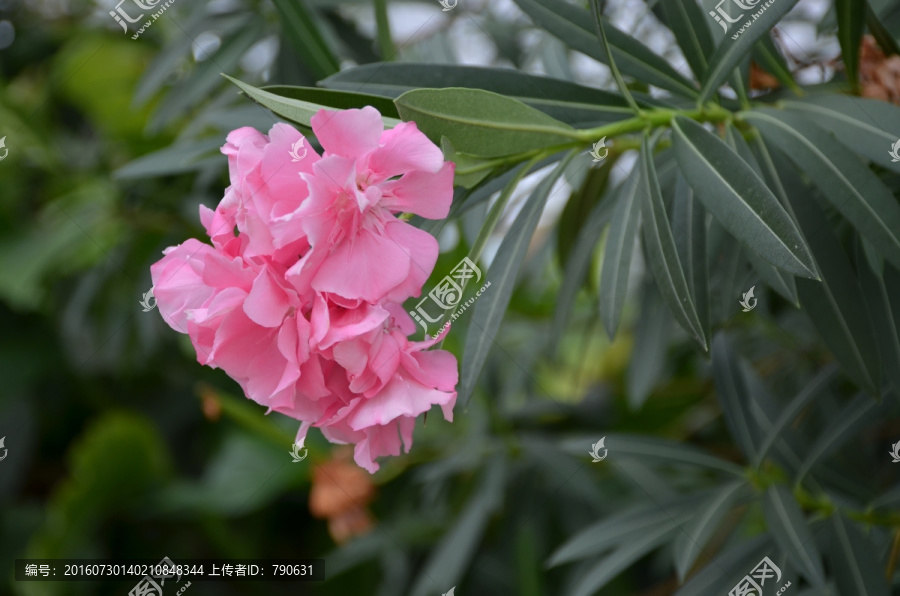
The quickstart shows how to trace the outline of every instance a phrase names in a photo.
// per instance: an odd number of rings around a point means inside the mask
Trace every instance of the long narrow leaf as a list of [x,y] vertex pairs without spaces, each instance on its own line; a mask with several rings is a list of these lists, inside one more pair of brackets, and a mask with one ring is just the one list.
[[604,252],[600,283],[600,315],[607,333],[611,340],[615,337],[626,295],[632,258],[640,217],[641,207],[638,191],[638,181],[639,173],[634,171],[624,183],[616,199],[616,206],[613,212]]
[[768,487],[763,503],[763,508],[770,533],[774,536],[776,542],[787,555],[790,562],[800,570],[809,581],[819,586],[824,585],[824,573],[821,558],[802,510],[788,488],[779,484]]
[[679,258],[666,212],[650,146],[649,138],[645,135],[642,141],[640,157],[640,168],[639,191],[642,195],[643,236],[647,259],[663,298],[680,325],[706,350],[707,344],[703,329],[697,315]]
[[719,10],[717,23],[727,31],[709,62],[710,64],[700,92],[699,102],[704,103],[711,97],[739,63],[752,49],[758,40],[768,33],[783,16],[792,9],[798,0],[778,0],[773,3],[758,9],[753,9],[725,16]]
[[536,226],[555,182],[559,178],[574,155],[570,153],[535,189],[517,217],[510,231],[506,234],[486,275],[492,284],[491,291],[484,294],[476,303],[467,335],[460,376],[459,400],[465,405],[471,398],[474,388],[511,298],[515,283]]
[[796,115],[773,109],[761,109],[746,113],[746,120],[758,128],[768,142],[776,144],[783,149],[789,158],[803,170],[831,203],[880,251],[896,266],[900,266],[900,207],[889,190],[873,172],[855,157],[848,154],[834,138],[814,124]]
[[791,219],[762,180],[744,160],[724,142],[692,120],[679,117],[673,121],[674,145],[675,153],[683,173],[698,197],[706,207],[727,230],[770,263],[793,274],[814,279],[818,277],[815,263],[804,240]]
[[[605,20],[604,25],[611,47],[612,56],[623,73],[645,83],[654,85],[676,94],[688,97],[696,97],[697,93],[693,85],[664,60],[631,36],[614,27],[611,23]],[[560,0],[515,0],[517,5],[539,25],[571,47],[601,62],[607,61],[605,53],[597,42],[596,36],[591,27],[592,20],[588,11]]]

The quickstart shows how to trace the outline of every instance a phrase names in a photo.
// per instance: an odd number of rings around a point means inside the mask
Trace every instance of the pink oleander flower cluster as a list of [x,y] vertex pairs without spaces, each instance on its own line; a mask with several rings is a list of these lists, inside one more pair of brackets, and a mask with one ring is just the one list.
[[213,244],[192,239],[164,251],[165,256],[151,267],[154,294],[163,319],[175,330],[189,335],[201,364],[223,369],[257,403],[301,421],[297,441],[303,442],[310,426],[318,427],[329,442],[355,444],[354,461],[372,473],[379,468],[376,457],[400,454],[401,440],[408,453],[416,417],[438,404],[451,422],[458,379],[456,357],[444,350],[426,350],[440,340],[409,341],[416,327],[401,302],[419,295],[438,258],[438,244],[432,236],[395,217],[402,212],[434,219],[446,217],[451,202],[454,165],[444,161],[442,153],[411,121],[385,131],[379,112],[371,107],[333,112],[322,110],[311,119],[311,126],[325,153],[321,156],[309,147],[299,131],[284,123],[275,124],[267,136],[249,127],[230,132],[222,151],[228,158],[231,184],[215,210],[200,206],[200,218]]

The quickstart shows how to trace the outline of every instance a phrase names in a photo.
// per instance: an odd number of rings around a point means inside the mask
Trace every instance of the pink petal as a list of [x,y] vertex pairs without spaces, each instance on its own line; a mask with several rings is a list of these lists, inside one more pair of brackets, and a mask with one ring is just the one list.
[[311,126],[318,140],[327,153],[341,155],[346,157],[357,158],[377,147],[383,130],[383,123],[380,113],[374,107],[367,106],[361,109],[352,109],[337,111],[321,110],[311,118]]
[[407,173],[400,179],[383,182],[380,186],[384,196],[378,205],[393,212],[402,212],[413,213],[429,219],[442,219],[447,217],[453,199],[453,182],[455,166],[452,162],[446,162],[436,174],[423,171],[414,171]]
[[349,299],[359,298],[371,303],[377,303],[389,292],[405,281],[410,271],[411,261],[408,248],[391,239],[380,236],[366,230],[361,230],[356,236],[337,245],[325,259],[313,281],[312,286],[316,291],[333,293]]
[[380,181],[415,170],[436,173],[444,163],[442,151],[418,129],[414,122],[403,122],[381,134],[380,146],[367,157],[367,167],[377,175]]

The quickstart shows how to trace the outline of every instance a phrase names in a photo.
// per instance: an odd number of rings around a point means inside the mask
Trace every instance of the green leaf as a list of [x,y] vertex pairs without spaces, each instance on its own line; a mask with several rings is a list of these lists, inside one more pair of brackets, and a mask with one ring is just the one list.
[[472,155],[495,157],[521,153],[531,150],[569,143],[576,137],[572,128],[518,101],[491,92],[461,88],[421,89],[406,92],[395,100],[400,115],[406,121],[415,121],[419,129],[437,143],[445,135],[458,151]]
[[775,483],[767,489],[763,503],[763,508],[769,530],[776,542],[787,555],[790,562],[812,583],[820,587],[825,581],[821,558],[802,510],[787,487]]
[[725,485],[714,494],[709,500],[698,507],[696,513],[684,527],[673,544],[674,562],[679,579],[682,583],[686,576],[704,547],[711,537],[725,516],[748,487],[746,480],[737,480]]
[[[522,102],[566,123],[582,127],[595,126],[628,118],[633,114],[626,100],[618,94],[576,84],[570,81],[530,74],[507,68],[492,68],[445,64],[404,63],[367,64],[342,71],[321,82],[324,87],[367,93],[395,98],[410,90],[421,88],[463,87],[494,92]],[[642,107],[666,106],[670,104],[639,93],[631,93]]]
[[[727,29],[726,33],[709,62],[709,67],[700,92],[699,103],[703,104],[716,92],[719,87],[731,74],[733,70],[763,36],[767,35],[779,20],[793,8],[798,0],[779,0],[766,7],[742,11],[738,14],[728,15],[729,19],[737,22],[729,23],[725,20],[717,24]],[[762,13],[756,20],[752,15]],[[742,26],[747,28],[741,32]]]
[[797,289],[803,311],[808,315],[819,334],[831,350],[846,373],[859,385],[873,394],[878,394],[880,387],[880,366],[874,333],[864,311],[859,307],[865,303],[855,274],[845,252],[831,230],[830,225],[822,212],[808,196],[796,193],[789,196],[804,234],[810,239],[811,247],[819,265],[822,279],[820,283],[802,279],[797,279]]
[[316,22],[306,3],[298,0],[272,0],[282,17],[280,21],[288,38],[297,51],[298,58],[319,78],[324,78],[336,72],[341,68],[338,60],[331,50],[320,32],[321,28]]
[[565,267],[579,234],[595,205],[608,195],[614,195],[618,192],[619,186],[613,192],[607,193],[610,175],[618,161],[614,154],[595,167],[590,167],[579,170],[578,174],[584,173],[584,179],[579,182],[576,178],[569,182],[576,188],[571,194],[560,216],[556,231],[556,244],[558,261],[561,267]]
[[670,540],[672,535],[677,532],[680,524],[685,520],[686,516],[670,517],[661,520],[651,528],[647,529],[636,535],[609,555],[599,561],[586,575],[581,578],[568,594],[572,596],[590,596],[613,579],[618,574],[649,552]]
[[679,174],[676,180],[672,215],[673,233],[680,261],[685,269],[685,274],[705,337],[708,343],[710,336],[709,280],[708,267],[706,211],[700,203],[694,199],[692,191],[683,176]]
[[860,45],[865,28],[865,23],[868,5],[867,0],[835,0],[835,5],[838,28],[838,39],[840,44],[843,62],[847,78],[854,89],[858,87],[859,77],[858,73],[859,69]]
[[883,52],[888,56],[896,55],[900,54],[900,46],[889,30],[885,26],[872,6],[869,4],[866,16],[866,24],[870,32]]
[[215,137],[194,142],[176,144],[146,155],[132,161],[113,172],[113,179],[129,179],[168,175],[195,170],[203,166],[206,162],[203,158],[215,155],[217,160],[221,160],[221,154],[217,151],[223,144],[223,138]]
[[816,185],[827,199],[880,251],[896,266],[900,266],[900,208],[890,191],[871,170],[853,156],[847,154],[833,136],[796,115],[773,109],[761,109],[745,113],[745,120],[759,128],[767,142],[776,144]]
[[626,374],[626,389],[629,407],[634,410],[640,409],[660,379],[665,368],[665,359],[669,343],[670,329],[670,318],[667,309],[655,287],[648,282],[640,293],[640,312],[634,333],[635,338]]
[[767,35],[762,37],[753,50],[753,59],[767,72],[773,75],[786,87],[798,95],[803,95],[803,91],[794,79],[793,75],[783,57],[773,42],[770,35]]
[[882,362],[882,369],[895,390],[900,390],[900,297],[897,293],[900,289],[900,275],[888,264],[884,265],[882,274],[875,274],[867,260],[858,253],[857,258],[857,269],[859,273],[862,295],[867,303],[871,326],[874,331]]
[[609,338],[614,339],[619,323],[622,309],[626,296],[633,252],[640,218],[641,206],[638,190],[638,172],[633,171],[624,183],[617,197],[604,250],[599,292],[600,298],[600,315]]
[[687,519],[690,515],[690,511],[697,503],[696,496],[690,498],[680,497],[660,505],[653,503],[639,506],[619,514],[610,516],[577,532],[552,553],[547,563],[548,568],[595,556],[630,542],[675,517]]
[[729,232],[770,263],[793,274],[817,279],[816,266],[807,246],[794,223],[762,180],[745,161],[725,143],[694,121],[683,117],[676,117],[672,125],[675,155],[685,177],[706,207]]
[[311,87],[275,85],[260,87],[262,91],[268,92],[284,98],[294,99],[337,109],[344,109],[361,108],[367,106],[375,107],[385,117],[399,119],[399,115],[393,101],[381,96],[361,93]]
[[853,522],[847,519],[838,512],[831,517],[830,524],[832,538],[829,542],[829,559],[833,570],[832,574],[841,594],[851,594],[855,596],[889,596],[891,592],[885,580],[880,563],[881,559],[873,543],[862,534]]
[[672,31],[679,46],[698,80],[703,80],[708,66],[708,57],[712,55],[715,48],[714,42],[708,26],[708,18],[701,9],[696,0],[670,0],[659,3],[666,24]]
[[832,365],[820,371],[791,401],[781,412],[769,431],[762,441],[754,462],[757,468],[762,464],[769,452],[788,427],[807,406],[813,402],[835,379],[836,368]]
[[[632,36],[620,31],[605,19],[604,27],[610,43],[612,56],[621,72],[643,83],[653,85],[685,97],[696,97],[697,93],[691,82],[684,78],[664,59],[639,42]],[[515,0],[517,5],[538,25],[571,47],[603,63],[607,63],[607,58],[591,26],[593,22],[588,11],[560,0]]]
[[743,374],[740,368],[738,358],[724,333],[719,331],[713,339],[712,348],[712,367],[717,391],[726,423],[733,438],[749,461],[757,451],[756,446],[759,436],[758,428],[753,425],[748,406],[750,402]]
[[797,473],[796,482],[799,485],[807,474],[821,459],[834,451],[850,439],[854,438],[861,429],[868,421],[866,417],[875,409],[878,404],[869,394],[859,394],[834,417],[832,422],[821,433],[818,438],[810,447],[806,458]]
[[549,345],[551,353],[556,351],[559,339],[564,331],[578,292],[582,286],[587,275],[594,253],[594,249],[600,238],[603,229],[609,221],[616,202],[608,197],[594,205],[583,226],[578,233],[577,238],[565,265],[562,282],[557,293],[552,326],[553,332]]
[[462,513],[439,543],[431,552],[410,592],[411,596],[423,596],[434,593],[436,584],[442,587],[455,585],[461,580],[468,565],[475,554],[491,514],[501,505],[504,487],[505,461],[499,456],[495,456],[483,472],[479,487],[467,503]]
[[464,188],[470,189],[476,186],[491,174],[493,168],[489,166],[490,162],[479,157],[457,152],[450,140],[443,136],[440,143],[445,160],[455,163],[454,182],[454,186],[460,186]]
[[224,71],[233,71],[244,54],[262,35],[263,26],[259,20],[253,19],[234,35],[226,38],[214,55],[195,65],[193,72],[167,94],[154,113],[149,125],[150,131],[158,131],[166,124],[209,96],[212,91],[221,84],[220,73]]
[[544,178],[531,195],[502,241],[486,276],[492,284],[490,291],[484,293],[475,304],[471,323],[468,328],[461,369],[459,399],[464,404],[468,403],[506,310],[533,234],[555,182],[562,174],[575,153],[571,151],[551,173]]
[[[743,469],[739,466],[681,442],[632,434],[607,434],[605,444],[611,455],[618,454],[642,458],[657,459],[670,463],[691,465],[729,473],[741,478],[745,475]],[[581,436],[567,439],[562,443],[562,448],[575,455],[586,455],[592,442],[596,441],[596,437]]]
[[664,300],[681,326],[707,351],[707,344],[703,330],[698,318],[677,252],[669,222],[665,209],[658,179],[653,160],[649,138],[645,135],[642,141],[640,157],[640,168],[639,191],[642,195],[643,236],[647,260]]
[[[275,93],[256,88],[231,77],[222,75],[238,87],[251,99],[257,103],[269,109],[276,114],[303,126],[311,129],[311,119],[318,111],[326,106],[288,97],[284,97]],[[388,128],[396,125],[400,122],[392,118],[387,118],[383,116],[382,119]]]
[[900,161],[893,161],[889,151],[900,136],[900,107],[884,101],[836,94],[806,96],[802,101],[789,100],[783,101],[781,105],[798,114],[813,119],[817,126],[821,127],[832,133],[840,142],[856,152],[881,166],[900,173]]
[[771,539],[766,533],[747,540],[741,540],[714,559],[697,573],[693,575],[685,585],[677,592],[675,596],[724,596],[723,586],[733,586],[769,552],[771,544]]

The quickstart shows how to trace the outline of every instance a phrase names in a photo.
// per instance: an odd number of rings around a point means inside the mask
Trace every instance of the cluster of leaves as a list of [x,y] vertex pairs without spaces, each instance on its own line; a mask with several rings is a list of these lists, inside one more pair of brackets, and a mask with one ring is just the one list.
[[[836,0],[828,17],[840,41],[847,79],[816,87],[799,85],[769,32],[798,0],[777,0],[735,41],[707,16],[713,0],[647,0],[648,9],[672,33],[691,72],[687,74],[608,21],[597,3],[587,8],[559,0],[515,0],[542,35],[611,67],[618,92],[513,70],[384,60],[393,58],[384,2],[375,2],[376,38],[364,39],[331,5],[273,0],[210,13],[206,3],[190,4],[165,47],[153,58],[121,41],[145,128],[110,130],[91,78],[75,77],[59,119],[72,103],[92,126],[128,149],[125,162],[115,151],[77,167],[78,194],[65,195],[31,177],[16,193],[38,188],[51,198],[8,243],[27,258],[29,292],[10,274],[0,276],[0,294],[7,305],[43,313],[38,321],[2,315],[32,343],[2,342],[12,396],[3,410],[25,421],[6,444],[40,445],[33,459],[47,462],[72,441],[70,477],[52,490],[46,519],[26,497],[3,520],[13,551],[27,544],[27,556],[172,556],[326,556],[329,579],[320,593],[432,594],[446,592],[590,595],[655,592],[721,596],[766,555],[777,564],[798,595],[887,595],[900,582],[895,566],[900,490],[887,453],[900,393],[900,166],[887,153],[900,134],[898,107],[853,96],[861,34],[867,29],[890,55],[900,34],[900,1]],[[412,221],[433,234],[455,228],[461,239],[435,269],[446,272],[464,255],[478,261],[531,173],[542,179],[525,197],[484,274],[492,286],[454,326],[445,346],[461,356],[460,414],[451,428],[433,421],[417,429],[415,450],[385,465],[374,510],[380,528],[328,553],[323,529],[301,515],[306,466],[284,467],[293,421],[263,419],[253,405],[218,396],[227,424],[204,421],[190,392],[197,377],[231,391],[229,380],[195,365],[162,325],[134,317],[149,265],[162,247],[196,234],[196,202],[215,203],[224,184],[224,160],[215,153],[226,131],[246,124],[265,130],[280,118],[309,133],[309,118],[320,108],[378,107],[388,126],[411,119],[457,164],[455,201],[447,221]],[[240,66],[245,52],[273,32],[280,40],[269,87],[246,84],[259,75]],[[546,205],[567,187],[571,189],[551,243],[535,234]],[[183,71],[193,38],[212,29],[224,40],[208,58]],[[45,480],[18,467],[0,492],[50,493]],[[87,36],[69,44],[61,78],[76,71],[98,38]],[[779,79],[782,89],[763,93],[750,89],[751,59]],[[607,159],[595,167],[585,152],[604,136],[611,145]],[[760,306],[740,315],[738,297],[755,283]],[[96,172],[112,169],[133,195],[126,199]],[[609,457],[592,465],[586,451],[604,434]],[[28,398],[55,392],[66,399],[45,399],[41,424]],[[220,72],[275,116],[239,97]],[[297,528],[309,528],[308,550],[296,547]],[[311,439],[309,463],[327,449]],[[40,296],[50,279],[60,284],[48,300]],[[179,447],[179,477],[166,444]],[[145,413],[99,414],[124,405]],[[38,468],[50,479],[61,475],[56,464]],[[47,255],[72,253],[62,268]],[[65,341],[65,354],[40,334]],[[341,58],[361,65],[337,72]],[[7,255],[0,273],[20,264]]]

